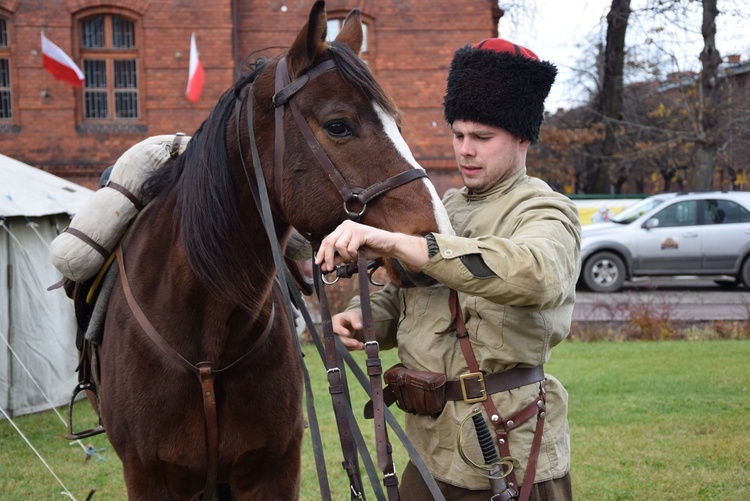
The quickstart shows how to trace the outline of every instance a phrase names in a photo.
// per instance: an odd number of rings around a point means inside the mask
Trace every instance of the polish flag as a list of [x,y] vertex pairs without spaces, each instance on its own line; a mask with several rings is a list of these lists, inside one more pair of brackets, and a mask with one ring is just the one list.
[[42,46],[43,66],[57,79],[71,84],[77,87],[81,87],[85,79],[84,74],[71,58],[61,49],[47,38],[42,31],[41,36]]
[[204,70],[199,58],[195,40],[195,33],[192,33],[190,46],[189,75],[186,92],[186,96],[189,101],[193,103],[197,103],[202,91],[204,83]]

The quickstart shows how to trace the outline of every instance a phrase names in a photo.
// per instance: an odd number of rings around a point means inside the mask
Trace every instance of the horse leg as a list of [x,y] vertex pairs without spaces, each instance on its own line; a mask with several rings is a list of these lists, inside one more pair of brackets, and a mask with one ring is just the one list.
[[254,451],[253,455],[263,459],[259,461],[251,461],[253,466],[245,465],[241,468],[237,467],[233,470],[231,483],[234,500],[241,501],[266,499],[295,501],[299,498],[299,489],[301,469],[301,452],[302,432],[289,442],[287,449],[283,455],[271,454],[267,451]]
[[129,500],[142,500],[155,499],[166,500],[175,499],[165,483],[156,469],[144,467],[137,458],[122,458],[124,478],[127,490]]

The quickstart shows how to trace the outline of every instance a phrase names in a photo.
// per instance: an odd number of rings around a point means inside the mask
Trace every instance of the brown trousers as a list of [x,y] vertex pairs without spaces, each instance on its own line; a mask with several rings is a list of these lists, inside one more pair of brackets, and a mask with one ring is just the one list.
[[[530,496],[530,501],[573,501],[570,472],[562,478],[534,484]],[[410,461],[405,468],[399,486],[400,498],[405,501],[434,501],[431,494],[415,465]],[[458,487],[436,480],[437,485],[447,501],[489,501],[492,496],[491,490],[470,490]]]

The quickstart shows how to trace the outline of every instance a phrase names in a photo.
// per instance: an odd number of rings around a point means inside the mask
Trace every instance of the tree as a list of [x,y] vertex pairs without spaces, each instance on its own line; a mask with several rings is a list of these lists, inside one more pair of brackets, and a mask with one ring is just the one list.
[[544,180],[558,191],[569,194],[584,191],[580,188],[584,182],[580,175],[584,168],[588,155],[586,151],[593,143],[601,142],[603,135],[601,124],[586,125],[592,121],[576,116],[572,114],[549,117],[547,123],[541,130],[539,143],[533,146],[534,153],[527,158],[527,166],[530,172]]
[[592,158],[594,165],[591,171],[593,175],[593,182],[591,186],[594,193],[609,193],[611,186],[610,173],[612,162],[612,158],[616,151],[615,145],[617,138],[618,129],[616,124],[621,118],[623,98],[623,72],[625,56],[625,38],[630,11],[630,0],[612,0],[611,8],[607,16],[607,31],[601,92],[599,96],[597,109],[605,126],[605,135],[600,155]]
[[[643,8],[634,10],[624,19],[626,2],[613,0],[607,19],[606,41],[603,34],[591,42],[578,64],[578,74],[594,86],[581,82],[580,86],[596,90],[588,105],[590,122],[572,125],[579,130],[600,123],[605,126],[603,140],[587,143],[585,161],[578,173],[577,191],[585,193],[625,192],[635,187],[639,193],[648,190],[708,190],[717,186],[723,189],[740,189],[746,181],[745,172],[750,170],[750,127],[750,88],[748,84],[747,65],[738,61],[723,63],[716,46],[717,0],[648,0]],[[696,67],[681,56],[686,42],[703,42],[699,72],[685,71]],[[747,16],[747,9],[731,11],[732,2],[727,0],[729,16],[739,20]],[[598,65],[590,63],[598,52]],[[627,24],[627,45],[624,38],[625,20]],[[564,127],[568,119],[556,121]]]
[[713,189],[713,174],[718,148],[718,131],[719,113],[722,103],[722,81],[718,76],[718,68],[722,61],[721,57],[716,47],[716,19],[718,15],[717,0],[703,0],[703,18],[701,31],[704,41],[704,47],[700,55],[700,60],[702,64],[699,87],[700,92],[694,121],[696,134],[695,147],[693,153],[693,170],[691,178],[691,183],[694,190],[701,191]]

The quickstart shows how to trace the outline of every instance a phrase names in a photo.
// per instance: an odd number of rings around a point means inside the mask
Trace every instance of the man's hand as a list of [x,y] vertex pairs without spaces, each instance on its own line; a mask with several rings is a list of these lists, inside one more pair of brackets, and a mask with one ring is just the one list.
[[319,265],[324,272],[334,271],[336,265],[345,262],[350,262],[357,259],[357,254],[360,249],[364,251],[367,260],[379,257],[395,258],[408,268],[417,271],[428,261],[427,243],[423,237],[391,232],[345,220],[336,229],[323,240],[317,253],[315,262]]
[[364,343],[354,338],[356,332],[361,331],[363,327],[360,310],[350,310],[337,314],[332,317],[332,327],[335,334],[337,334],[344,345],[350,351],[364,349]]

